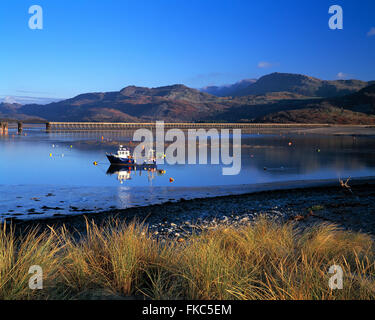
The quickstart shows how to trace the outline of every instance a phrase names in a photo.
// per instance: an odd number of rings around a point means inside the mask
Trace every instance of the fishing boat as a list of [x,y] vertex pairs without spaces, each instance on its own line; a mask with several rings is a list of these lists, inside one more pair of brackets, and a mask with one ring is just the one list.
[[120,165],[134,166],[136,165],[136,161],[135,160],[128,149],[127,148],[120,145],[119,150],[118,148],[117,154],[109,154],[107,153],[106,155],[108,159],[111,164]]
[[107,153],[106,155],[111,165],[115,165],[136,166],[156,166],[156,164],[155,151],[151,149],[149,150],[148,155],[142,162],[138,164],[135,158],[127,148],[121,145],[120,146],[116,154],[109,154]]

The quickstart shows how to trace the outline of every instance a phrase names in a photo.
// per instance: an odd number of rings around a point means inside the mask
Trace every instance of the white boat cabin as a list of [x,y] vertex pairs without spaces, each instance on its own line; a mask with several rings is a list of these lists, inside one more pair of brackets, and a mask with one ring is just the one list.
[[120,146],[118,152],[117,150],[117,155],[115,155],[119,158],[127,159],[132,157],[131,156],[131,155],[129,150],[121,145]]

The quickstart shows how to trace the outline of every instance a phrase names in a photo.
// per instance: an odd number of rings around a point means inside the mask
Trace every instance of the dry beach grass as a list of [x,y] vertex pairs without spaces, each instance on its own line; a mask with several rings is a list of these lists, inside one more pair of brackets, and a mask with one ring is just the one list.
[[[332,224],[323,224],[301,231],[292,223],[280,223],[261,217],[251,224],[242,228],[224,227],[194,235],[186,241],[166,240],[156,240],[149,233],[146,226],[136,222],[126,223],[113,220],[100,227],[92,222],[87,221],[87,231],[79,240],[64,228],[41,232],[31,231],[25,236],[16,236],[11,228],[4,226],[0,234],[0,299],[78,299],[139,297],[149,299],[354,299],[375,299],[375,266],[374,243],[371,237],[364,234],[340,230]],[[41,265],[44,273],[44,289],[32,291],[28,287],[30,265]],[[331,276],[328,272],[330,265],[340,265],[344,272],[344,290],[331,290],[327,284]]]

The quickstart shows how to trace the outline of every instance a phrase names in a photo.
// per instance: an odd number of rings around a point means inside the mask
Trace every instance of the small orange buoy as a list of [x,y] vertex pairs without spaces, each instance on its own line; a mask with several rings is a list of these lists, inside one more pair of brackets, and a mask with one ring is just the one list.
[[289,142],[288,145],[291,146],[292,146],[292,142]]
[[169,179],[170,183],[171,183],[175,181],[173,178],[171,178]]
[[99,164],[95,161],[93,162],[94,166],[97,166]]

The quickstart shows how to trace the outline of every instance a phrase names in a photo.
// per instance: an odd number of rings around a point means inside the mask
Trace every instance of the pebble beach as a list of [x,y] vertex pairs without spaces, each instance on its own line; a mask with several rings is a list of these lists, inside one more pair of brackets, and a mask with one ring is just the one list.
[[351,192],[338,185],[321,186],[305,188],[264,191],[245,194],[187,200],[183,199],[179,201],[120,210],[114,209],[109,211],[46,219],[13,222],[16,228],[20,232],[36,226],[43,230],[49,226],[60,227],[64,225],[70,230],[84,235],[86,227],[86,220],[92,220],[98,224],[104,224],[113,219],[142,222],[147,226],[150,233],[157,239],[174,239],[182,242],[194,234],[224,226],[231,226],[238,227],[249,224],[261,215],[282,222],[294,221],[299,228],[306,228],[319,223],[333,223],[346,230],[361,231],[375,236],[375,181],[371,179],[352,181]]

